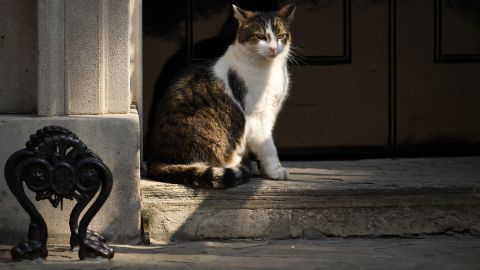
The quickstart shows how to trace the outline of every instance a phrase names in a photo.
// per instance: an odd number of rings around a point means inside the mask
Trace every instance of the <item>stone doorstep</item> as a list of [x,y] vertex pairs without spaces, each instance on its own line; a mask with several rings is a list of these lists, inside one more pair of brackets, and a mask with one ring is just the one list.
[[379,159],[350,161],[285,162],[285,166],[290,169],[291,177],[290,181],[274,181],[255,178],[248,184],[226,190],[197,190],[178,185],[141,180],[143,226],[146,241],[166,241],[174,239],[189,240],[249,238],[273,239],[297,237],[314,238],[329,236],[398,236],[417,234],[435,234],[455,231],[480,233],[480,157]]

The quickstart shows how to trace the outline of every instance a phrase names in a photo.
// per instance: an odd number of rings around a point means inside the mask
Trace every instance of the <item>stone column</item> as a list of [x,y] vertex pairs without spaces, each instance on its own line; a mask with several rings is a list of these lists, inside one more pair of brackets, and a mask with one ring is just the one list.
[[42,116],[46,116],[65,115],[65,27],[64,23],[65,19],[64,13],[65,9],[65,0],[39,0],[37,3],[37,35],[39,56],[38,57],[38,76],[37,113]]
[[39,80],[38,97],[38,113],[42,116],[84,114],[129,113],[131,101],[130,80],[130,59],[129,55],[130,39],[131,8],[135,7],[131,0],[38,0],[38,9]]
[[[114,184],[111,196],[92,223],[92,228],[104,233],[114,242],[137,242],[140,236],[140,193],[139,189],[140,171],[140,123],[137,111],[130,107],[133,102],[140,105],[141,84],[138,79],[141,75],[141,69],[133,70],[133,63],[139,63],[141,54],[141,39],[139,39],[141,0],[37,0],[38,81],[36,95],[30,97],[37,106],[37,112],[29,115],[0,114],[0,138],[5,141],[0,147],[0,163],[1,167],[13,152],[22,148],[29,135],[45,125],[58,125],[70,129],[95,152],[99,155],[112,171]],[[2,173],[0,177],[0,189],[3,195],[2,202],[3,207],[0,213],[0,241],[22,240],[28,228],[28,219],[12,195],[8,193]],[[68,241],[68,217],[64,215],[57,217],[60,211],[52,208],[42,202],[39,209],[46,218],[51,239],[60,242]],[[74,202],[66,202],[64,213],[69,213]]]

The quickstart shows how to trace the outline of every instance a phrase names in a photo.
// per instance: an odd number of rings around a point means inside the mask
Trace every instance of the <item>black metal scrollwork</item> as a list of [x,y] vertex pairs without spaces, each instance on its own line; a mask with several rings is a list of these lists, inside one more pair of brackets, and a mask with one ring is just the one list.
[[[112,189],[112,176],[110,171],[100,158],[90,151],[84,143],[72,132],[62,127],[54,126],[49,126],[41,129],[31,136],[25,148],[14,153],[7,161],[4,171],[7,185],[30,218],[30,223],[28,231],[28,240],[14,246],[11,251],[12,259],[17,260],[45,258],[49,255],[46,246],[48,235],[47,225],[41,215],[25,193],[24,184],[35,193],[37,201],[48,199],[54,208],[60,206],[63,210],[63,199],[78,200],[71,213],[69,223],[71,233],[70,242],[71,249],[79,245],[79,255],[80,259],[101,257],[111,259],[114,255],[114,250],[106,244],[105,238],[101,235],[87,229],[90,222],[106,201]],[[101,190],[95,200],[79,222],[80,215],[99,190]]]

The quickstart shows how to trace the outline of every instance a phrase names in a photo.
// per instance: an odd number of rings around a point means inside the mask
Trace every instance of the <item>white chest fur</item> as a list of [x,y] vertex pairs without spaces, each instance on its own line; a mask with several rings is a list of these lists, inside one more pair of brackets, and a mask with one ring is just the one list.
[[287,93],[288,87],[288,78],[284,64],[279,61],[273,63],[268,67],[247,67],[243,66],[237,67],[237,71],[243,79],[245,77],[245,83],[248,90],[245,97],[245,112],[247,116],[252,116],[260,114],[273,114],[275,117],[279,110],[284,97]]
[[[279,111],[288,92],[289,80],[286,64],[288,53],[288,49],[269,61],[252,59],[250,55],[242,53],[242,49],[231,45],[224,56],[219,59],[213,69],[216,76],[224,81],[226,87],[225,92],[235,100],[232,90],[229,88],[228,77],[229,70],[235,71],[240,78],[244,81],[246,88],[244,95],[244,110],[246,122],[244,133],[244,143],[238,146],[237,152],[242,154],[251,151],[256,154],[261,163],[263,173],[272,179],[284,179],[288,178],[288,172],[280,164],[272,136],[272,131]],[[237,162],[242,158],[238,155]],[[238,106],[242,106],[238,102]]]
[[228,70],[233,69],[243,80],[247,89],[245,96],[245,108],[244,110],[247,120],[252,117],[261,119],[266,124],[272,128],[276,117],[288,92],[289,79],[286,64],[287,55],[278,55],[275,59],[268,61],[256,61],[244,55],[233,46],[231,46],[223,57],[221,57],[214,67],[215,74],[224,81],[227,88],[226,90],[229,95],[233,95],[228,86],[228,80],[227,76]]

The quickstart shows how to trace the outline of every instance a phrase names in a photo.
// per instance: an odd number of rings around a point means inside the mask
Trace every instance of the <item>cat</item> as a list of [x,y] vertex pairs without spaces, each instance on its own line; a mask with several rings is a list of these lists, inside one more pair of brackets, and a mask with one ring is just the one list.
[[238,25],[236,39],[219,59],[209,65],[204,64],[191,67],[186,70],[166,89],[158,103],[157,113],[149,150],[148,175],[150,179],[182,184],[192,187],[223,189],[247,182],[251,175],[250,161],[247,156],[251,152],[257,157],[260,173],[267,178],[277,180],[286,180],[289,176],[287,169],[281,165],[272,136],[272,131],[278,114],[288,94],[290,81],[287,66],[292,40],[290,29],[296,7],[292,3],[274,12],[258,12],[243,10],[233,4],[233,13]]

